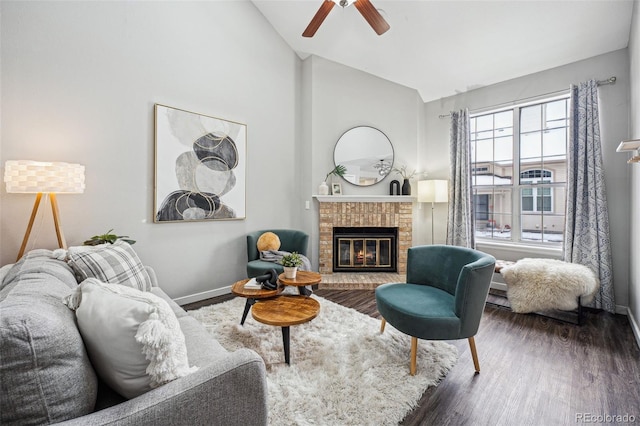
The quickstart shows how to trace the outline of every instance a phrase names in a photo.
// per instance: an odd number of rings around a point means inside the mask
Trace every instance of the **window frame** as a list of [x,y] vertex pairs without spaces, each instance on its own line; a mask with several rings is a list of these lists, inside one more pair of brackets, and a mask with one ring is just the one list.
[[[560,249],[564,243],[565,233],[563,228],[561,241],[546,241],[544,220],[545,216],[558,216],[558,211],[554,211],[555,188],[562,188],[566,194],[568,176],[561,182],[553,182],[554,172],[546,168],[544,162],[545,156],[541,155],[541,164],[522,164],[521,152],[521,110],[526,107],[551,103],[555,101],[564,100],[568,102],[570,94],[567,90],[556,94],[533,98],[529,101],[503,107],[472,111],[469,117],[473,119],[482,116],[508,111],[512,111],[512,169],[510,185],[472,185],[472,195],[475,210],[476,197],[483,194],[492,195],[496,194],[496,189],[509,192],[511,197],[511,211],[506,213],[490,211],[486,214],[489,218],[488,222],[496,223],[491,217],[510,215],[511,222],[509,239],[495,237],[493,232],[488,236],[480,236],[476,233],[475,238],[481,244],[496,245],[530,246],[554,250]],[[541,232],[540,241],[523,240],[522,220],[523,216],[540,214]],[[526,211],[522,208],[522,189],[532,189],[534,211]],[[536,209],[538,196],[542,196],[543,209],[545,194],[538,194],[544,189],[549,189],[550,211]],[[496,160],[475,162],[475,157],[471,164],[472,176],[477,176],[474,172],[488,163],[493,175],[493,167],[497,162]],[[566,119],[566,125],[559,128],[566,128],[567,133],[565,155],[565,168],[568,160],[569,130],[569,106],[567,102]],[[540,178],[522,178],[521,173],[538,169],[542,171]],[[539,130],[544,133],[558,128],[546,126]],[[546,108],[543,108],[543,115],[541,122],[546,123]],[[544,171],[551,171],[551,177],[544,177]],[[481,220],[474,211],[474,221]],[[562,210],[561,216],[565,215],[566,211]],[[492,128],[495,131],[495,121]],[[477,143],[474,138],[471,143]],[[495,144],[493,157],[495,158]],[[493,139],[495,143],[495,132]],[[481,133],[476,130],[476,134]]]

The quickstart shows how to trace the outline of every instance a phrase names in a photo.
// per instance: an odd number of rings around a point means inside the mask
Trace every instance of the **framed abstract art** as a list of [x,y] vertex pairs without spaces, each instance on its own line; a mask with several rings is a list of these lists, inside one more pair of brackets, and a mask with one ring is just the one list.
[[247,125],[162,105],[155,104],[155,170],[154,223],[171,222],[245,219],[246,211],[246,155]]

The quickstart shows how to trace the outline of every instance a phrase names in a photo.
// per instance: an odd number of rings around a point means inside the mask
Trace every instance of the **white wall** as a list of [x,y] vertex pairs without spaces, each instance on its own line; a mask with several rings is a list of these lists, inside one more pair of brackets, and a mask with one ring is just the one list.
[[[395,166],[406,164],[410,170],[418,168],[417,149],[421,103],[417,91],[334,62],[315,56],[309,56],[303,65],[303,94],[305,108],[309,108],[305,113],[303,144],[307,146],[302,179],[302,196],[305,201],[310,201],[311,209],[303,212],[310,236],[310,252],[315,266],[317,266],[318,234],[318,203],[312,199],[312,195],[317,193],[317,187],[334,167],[333,156],[335,143],[345,131],[357,126],[364,125],[377,128],[387,135],[393,145]],[[359,187],[333,176],[333,182],[341,182],[344,195],[389,195],[389,181],[400,178],[393,174],[387,176],[383,181],[369,187]],[[417,185],[413,182],[413,192],[417,191]]]
[[[297,117],[300,88],[300,61],[250,2],[4,2],[0,3],[2,51],[2,99],[1,160],[26,159],[77,162],[86,165],[86,192],[81,195],[60,195],[59,201],[63,226],[69,245],[77,245],[89,236],[112,229],[137,239],[136,249],[143,261],[156,268],[161,285],[171,297],[178,298],[225,287],[246,276],[246,232],[269,227],[293,227],[296,221],[289,194],[297,187],[293,165],[298,151]],[[247,220],[162,224],[152,224],[154,168],[154,102],[243,123],[248,125]],[[31,195],[7,194],[2,184],[0,264],[14,262],[34,199]],[[56,243],[48,209],[41,224],[36,223],[37,247],[56,247]]]
[[[640,265],[638,261],[640,256],[640,164],[627,165],[627,170],[631,175],[631,187],[630,191],[631,207],[630,226],[631,230],[630,259],[634,259],[630,263],[629,298],[629,308],[634,324],[637,342],[640,346]],[[640,139],[640,1],[634,1],[634,7],[629,44],[631,86],[630,93],[630,139]]]
[[[628,136],[628,116],[629,70],[628,49],[617,51],[560,67],[537,73],[428,103],[425,106],[426,136],[424,145],[420,147],[419,157],[433,176],[446,178],[448,174],[448,151],[445,147],[449,138],[449,118],[439,119],[439,115],[466,107],[471,111],[570,88],[570,84],[574,84],[594,78],[600,80],[616,76],[617,84],[603,86],[599,89],[601,132],[612,245],[616,305],[627,306],[629,302],[629,284],[630,204],[629,200],[630,180],[625,156],[615,152],[617,145]],[[444,220],[436,223],[436,235],[446,233],[446,215]],[[495,255],[505,259],[504,253],[496,250]],[[542,253],[540,257],[553,257],[553,253]]]

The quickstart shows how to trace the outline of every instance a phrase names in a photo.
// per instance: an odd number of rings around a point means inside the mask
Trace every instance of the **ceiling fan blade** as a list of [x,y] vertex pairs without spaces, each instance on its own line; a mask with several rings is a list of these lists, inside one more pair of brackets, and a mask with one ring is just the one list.
[[325,0],[318,10],[305,30],[302,35],[304,37],[313,37],[316,32],[327,16],[334,6],[336,4],[331,0]]
[[356,0],[354,4],[358,10],[371,26],[378,35],[381,35],[391,28],[390,26],[378,11],[371,3],[369,0]]

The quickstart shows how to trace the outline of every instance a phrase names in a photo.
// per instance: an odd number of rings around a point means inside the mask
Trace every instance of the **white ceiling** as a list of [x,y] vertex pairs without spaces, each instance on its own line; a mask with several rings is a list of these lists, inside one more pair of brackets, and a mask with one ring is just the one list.
[[[518,1],[456,0],[439,1],[431,0],[397,1],[371,0],[392,28],[381,36],[377,36],[355,7],[334,7],[313,38],[303,38],[302,33],[324,0],[251,0],[269,22],[298,55],[303,59],[312,54],[352,67],[417,90],[426,102],[628,47],[633,0]],[[606,78],[610,76],[594,76],[594,78]]]

